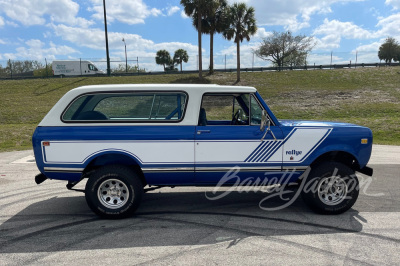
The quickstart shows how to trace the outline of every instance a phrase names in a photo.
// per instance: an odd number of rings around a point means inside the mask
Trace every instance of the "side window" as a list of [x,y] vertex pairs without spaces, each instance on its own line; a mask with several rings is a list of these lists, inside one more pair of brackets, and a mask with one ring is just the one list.
[[67,108],[62,117],[63,121],[67,122],[80,121],[92,121],[105,120],[113,122],[119,121],[124,122],[177,122],[182,120],[184,115],[187,99],[187,95],[181,92],[173,93],[165,93],[161,92],[151,93],[103,93],[86,95],[77,99]]
[[92,64],[88,64],[88,68],[89,70],[93,70],[94,72],[95,68]]
[[254,95],[252,95],[251,98],[250,102],[251,116],[251,125],[259,125],[261,124],[261,120],[263,108],[260,105],[256,99]]
[[111,119],[138,119],[136,120],[151,119],[150,113],[151,107],[153,101],[154,95],[115,95],[103,99],[97,103],[93,110],[104,114]]
[[74,115],[77,113],[79,113],[79,109],[84,105],[84,103],[87,99],[87,97],[85,95],[84,97],[80,97],[73,102],[64,113],[63,116],[63,120],[67,121],[74,120]]
[[246,106],[245,99],[242,94],[235,95],[227,94],[206,94],[203,96],[199,119],[199,125],[249,125],[248,112],[248,107]]

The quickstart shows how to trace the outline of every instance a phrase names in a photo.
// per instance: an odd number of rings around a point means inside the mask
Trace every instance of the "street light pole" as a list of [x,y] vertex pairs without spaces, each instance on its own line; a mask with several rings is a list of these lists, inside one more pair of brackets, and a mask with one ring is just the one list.
[[124,38],[121,40],[124,42],[125,48],[125,52],[126,66],[126,74],[128,71],[127,58],[126,43]]
[[107,75],[109,76],[111,75],[110,66],[110,59],[109,55],[108,38],[107,25],[106,14],[106,7],[105,0],[103,0],[104,16],[105,33],[106,47],[107,65]]

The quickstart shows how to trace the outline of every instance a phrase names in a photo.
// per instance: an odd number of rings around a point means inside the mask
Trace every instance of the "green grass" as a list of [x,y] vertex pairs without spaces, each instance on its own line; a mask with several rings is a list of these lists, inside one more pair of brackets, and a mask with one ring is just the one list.
[[[333,70],[294,71],[274,72],[242,73],[242,80],[238,85],[255,86],[279,119],[300,119],[340,121],[354,123],[370,127],[374,134],[374,143],[400,145],[400,67],[391,67],[389,68],[368,68]],[[138,83],[199,83],[197,75],[176,74],[170,75],[135,76],[129,77],[86,77],[26,80],[0,80],[0,151],[31,149],[31,136],[36,126],[56,102],[69,90],[82,85]],[[208,77],[200,83],[212,83],[224,85],[233,85],[236,78],[236,73],[218,73]]]

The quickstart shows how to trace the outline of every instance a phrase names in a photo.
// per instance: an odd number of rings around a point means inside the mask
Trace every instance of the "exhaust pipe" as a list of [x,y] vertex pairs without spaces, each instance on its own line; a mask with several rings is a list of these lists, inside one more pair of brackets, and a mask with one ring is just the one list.
[[44,182],[47,178],[44,174],[40,173],[42,174],[39,174],[35,176],[35,181],[37,185],[38,183],[38,185]]

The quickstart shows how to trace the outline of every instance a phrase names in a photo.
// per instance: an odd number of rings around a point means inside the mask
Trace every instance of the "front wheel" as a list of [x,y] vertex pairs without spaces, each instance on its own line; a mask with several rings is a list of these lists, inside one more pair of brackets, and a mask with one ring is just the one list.
[[125,218],[131,216],[139,206],[143,193],[143,186],[136,172],[129,168],[124,166],[111,165],[109,166],[105,166],[97,170],[92,174],[87,183],[85,189],[85,196],[87,203],[91,210],[101,217],[114,219]]
[[358,179],[353,170],[344,164],[335,162],[325,162],[314,167],[306,178],[305,185],[302,189],[302,197],[306,204],[315,212],[325,214],[339,214],[344,212],[351,208],[357,200],[359,193],[359,184]]

